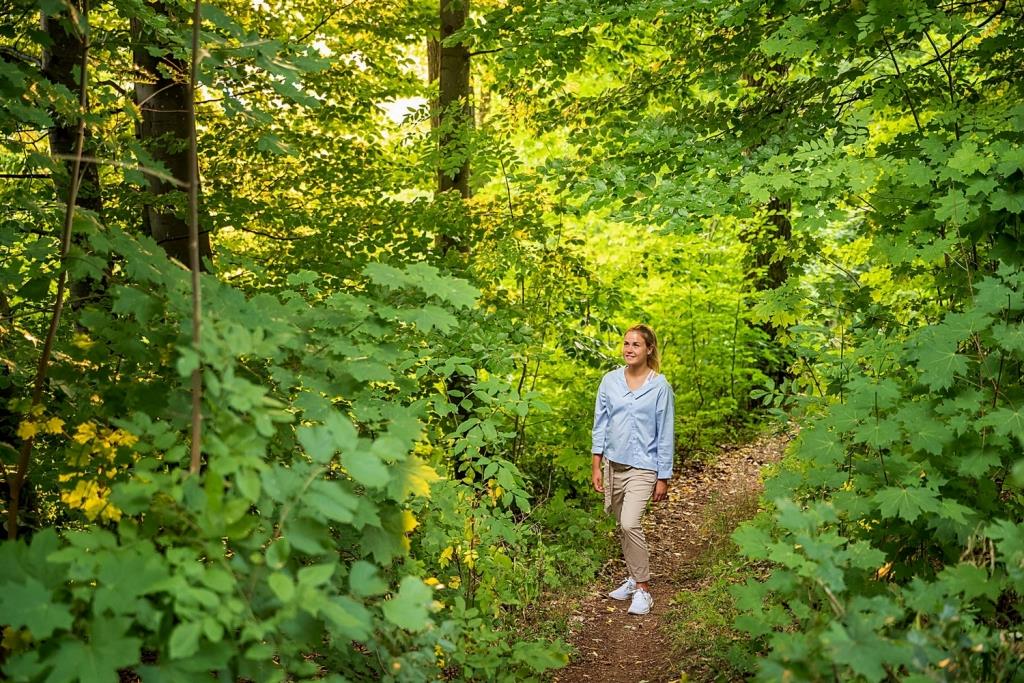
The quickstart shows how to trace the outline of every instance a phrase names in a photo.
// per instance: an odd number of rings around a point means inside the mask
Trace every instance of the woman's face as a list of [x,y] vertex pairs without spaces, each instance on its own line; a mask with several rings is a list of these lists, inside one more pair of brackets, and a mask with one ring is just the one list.
[[622,353],[625,363],[634,369],[647,367],[647,361],[650,350],[642,334],[636,331],[629,331],[624,337]]

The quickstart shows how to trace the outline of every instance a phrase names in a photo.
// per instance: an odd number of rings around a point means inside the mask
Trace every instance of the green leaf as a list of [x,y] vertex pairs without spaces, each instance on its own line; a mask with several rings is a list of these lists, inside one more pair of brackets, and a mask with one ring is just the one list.
[[406,267],[407,272],[417,280],[425,293],[432,295],[459,308],[467,308],[473,305],[480,292],[465,280],[448,276],[441,276],[436,268],[424,262],[416,262]]
[[350,569],[349,580],[350,590],[352,594],[362,598],[384,594],[388,589],[387,583],[379,577],[377,566],[363,560],[354,562]]
[[346,596],[338,596],[322,603],[319,611],[327,620],[332,631],[342,638],[358,641],[366,641],[372,633],[372,617],[368,610],[361,604]]
[[937,220],[944,222],[950,222],[954,224],[962,224],[976,217],[978,212],[977,207],[973,205],[962,190],[952,189],[945,196],[935,202],[935,216]]
[[152,548],[147,548],[147,552],[122,551],[103,555],[97,573],[99,585],[94,596],[94,612],[99,613],[106,610],[121,614],[128,614],[136,609],[135,598],[158,590],[169,575],[166,565]]
[[334,573],[337,565],[333,563],[323,563],[302,567],[297,574],[297,579],[300,586],[319,586],[328,582]]
[[410,322],[424,332],[428,333],[434,330],[446,332],[455,327],[458,321],[454,315],[436,305],[427,304],[421,307],[404,311],[399,315],[399,319]]
[[878,420],[869,419],[867,423],[863,424],[854,431],[853,438],[854,443],[865,443],[877,449],[883,449],[894,443],[902,440],[901,430],[895,420],[885,419]]
[[897,413],[897,418],[908,437],[911,447],[916,451],[921,451],[936,455],[940,455],[946,445],[950,444],[954,436],[952,430],[946,422],[936,418],[927,404],[921,403],[913,403],[907,405]]
[[382,488],[391,480],[391,472],[388,466],[383,462],[377,454],[372,451],[363,450],[342,454],[342,463],[350,475],[358,482],[366,486],[376,488]]
[[969,176],[975,173],[984,173],[988,171],[994,163],[994,159],[989,155],[981,153],[976,143],[970,141],[966,141],[960,145],[947,164],[951,167],[960,171],[963,176]]
[[239,492],[249,501],[254,503],[258,501],[261,493],[261,485],[259,475],[254,469],[245,468],[238,471],[235,476],[235,481]]
[[842,461],[845,457],[846,453],[844,445],[836,432],[828,429],[827,425],[820,422],[800,433],[799,448],[800,453],[814,462],[823,466],[829,466]]
[[100,618],[90,623],[88,629],[89,637],[87,642],[67,639],[61,640],[58,651],[52,656],[55,666],[46,680],[50,683],[78,681],[82,683],[108,683],[119,680],[118,670],[135,665],[140,661],[141,639],[126,636],[132,621],[126,618]]
[[941,518],[950,520],[958,524],[967,525],[976,515],[975,510],[956,501],[947,497],[942,500],[939,506],[938,513]]
[[290,555],[290,544],[289,539],[283,536],[276,540],[267,548],[266,555],[267,566],[275,570],[283,568],[286,564]]
[[563,645],[540,640],[524,642],[517,642],[513,650],[512,660],[525,664],[536,673],[541,673],[548,670],[561,668],[568,663],[569,657]]
[[332,432],[325,426],[313,426],[303,425],[297,428],[298,440],[306,452],[316,463],[327,463],[332,459],[336,450],[336,445]]
[[333,539],[327,526],[318,520],[311,519],[307,517],[294,517],[288,519],[285,523],[282,530],[282,538],[288,540],[297,550],[310,555],[325,554],[333,543]]
[[433,600],[432,589],[416,576],[406,576],[401,581],[398,594],[391,599],[384,602],[381,608],[386,619],[397,626],[410,631],[419,631],[424,629],[431,623],[430,610]]
[[952,386],[957,376],[965,374],[968,367],[968,359],[955,351],[946,350],[929,345],[919,350],[917,366],[921,373],[919,380],[933,390],[941,390]]
[[848,559],[849,566],[864,569],[874,569],[880,566],[886,559],[885,553],[874,547],[869,542],[863,541],[857,541],[847,545],[845,552]]
[[888,517],[898,516],[912,523],[923,512],[934,512],[938,510],[938,499],[935,493],[930,489],[921,487],[885,487],[877,492],[873,498],[882,514]]
[[958,458],[955,462],[957,473],[965,476],[974,478],[986,475],[990,468],[1000,465],[1001,460],[999,454],[991,450],[979,448],[975,448],[967,454]]
[[961,593],[968,602],[982,596],[992,600],[997,599],[1001,591],[1000,583],[990,578],[989,573],[985,568],[968,563],[961,563],[951,567],[947,567],[936,577],[946,584],[946,588],[952,593]]
[[1016,438],[1020,445],[1024,447],[1024,407],[1014,409],[1006,407],[996,410],[982,417],[977,423],[983,427],[992,427],[995,433],[1010,438]]
[[1006,351],[1016,354],[1020,357],[1024,358],[1024,324],[1018,323],[1011,325],[1002,322],[992,326],[992,334],[993,338],[1000,347]]
[[1024,561],[1024,528],[1019,524],[1006,520],[997,520],[986,529],[986,535],[990,538],[995,540],[998,550],[1005,556],[1019,562]]
[[1014,214],[1024,214],[1024,192],[1010,192],[1004,189],[998,189],[990,197],[990,205],[993,210],[998,211],[1004,210]]
[[744,523],[730,536],[743,554],[753,559],[766,559],[770,556],[772,543],[771,539],[767,533],[753,523]]
[[343,523],[353,522],[353,514],[358,505],[358,499],[343,486],[342,482],[318,480],[312,483],[309,491],[303,500],[309,507],[318,512],[328,519]]
[[284,603],[290,602],[295,595],[295,585],[291,577],[283,573],[272,573],[268,579],[268,585],[279,600]]
[[397,463],[392,466],[392,478],[388,486],[388,494],[396,500],[402,500],[411,495],[426,497],[430,495],[430,485],[439,479],[437,472],[417,456],[413,455]]
[[178,624],[172,631],[168,644],[170,659],[182,659],[190,657],[198,651],[200,638],[202,631],[202,623],[198,621],[191,621]]
[[54,600],[51,591],[34,578],[28,577],[22,583],[6,582],[0,588],[0,621],[14,628],[27,628],[36,640],[48,638],[58,629],[63,630],[70,629],[73,619],[69,606]]

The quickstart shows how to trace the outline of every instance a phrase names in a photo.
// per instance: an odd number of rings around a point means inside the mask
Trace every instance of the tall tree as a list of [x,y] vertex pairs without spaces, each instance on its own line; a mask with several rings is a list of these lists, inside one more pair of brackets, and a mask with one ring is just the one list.
[[[141,112],[140,138],[151,157],[165,168],[171,178],[151,173],[147,174],[149,189],[153,196],[145,207],[143,221],[149,233],[168,255],[184,264],[189,265],[189,231],[182,189],[189,183],[190,175],[189,141],[191,132],[189,114],[194,106],[189,80],[189,64],[174,53],[164,34],[157,32],[139,20],[133,20],[134,46],[133,57],[138,73],[135,85],[136,100]],[[170,26],[183,27],[184,23],[175,14],[174,10],[160,1],[148,4],[157,17],[164,17]],[[213,257],[208,232],[201,229],[199,237],[200,256],[203,260]]]
[[465,147],[464,134],[473,124],[470,78],[470,53],[463,42],[450,43],[448,39],[464,28],[469,10],[469,0],[440,0],[440,38],[436,53],[436,75],[438,83],[437,115],[433,118],[439,135],[440,157],[437,190],[439,194],[455,189],[463,198],[470,197],[469,179],[470,173],[469,156]]
[[[64,87],[72,94],[81,87],[74,72],[80,67],[85,43],[80,23],[83,8],[80,0],[74,0],[67,8],[56,14],[41,13],[41,26],[49,41],[42,55],[42,73],[50,82]],[[77,122],[62,119],[54,114],[54,123],[49,132],[49,143],[51,155],[62,160],[66,175],[54,175],[56,189],[62,200],[66,202],[71,184],[70,174],[78,131]],[[98,166],[89,159],[95,156],[89,128],[84,131],[85,156],[81,161],[77,207],[88,210],[102,218],[103,204]],[[78,278],[72,281],[72,297],[70,303],[74,308],[80,305],[97,289],[96,283],[89,279]],[[81,242],[80,236],[76,236],[76,242]]]

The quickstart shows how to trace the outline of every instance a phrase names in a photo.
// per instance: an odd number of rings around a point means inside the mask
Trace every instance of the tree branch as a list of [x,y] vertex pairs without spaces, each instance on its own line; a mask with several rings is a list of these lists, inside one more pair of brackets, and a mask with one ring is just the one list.
[[[189,173],[188,196],[189,218],[189,248],[192,296],[192,342],[195,352],[199,355],[201,347],[201,315],[202,309],[201,286],[201,265],[199,244],[198,201],[200,175],[198,166],[197,133],[195,115],[195,97],[198,70],[201,57],[199,49],[201,18],[201,0],[194,0],[192,20],[191,66],[189,81],[189,105],[187,114],[189,126]],[[201,466],[202,404],[203,383],[201,358],[193,369],[191,377],[191,453],[189,473],[196,476]]]
[[246,228],[238,226],[231,226],[230,229],[236,230],[265,237],[276,240],[283,241],[295,241],[309,238],[315,235],[283,236],[270,233],[250,228]]
[[0,56],[11,58],[17,61],[39,68],[41,68],[41,60],[33,56],[10,47],[4,46],[0,46]]
[[329,12],[315,25],[304,34],[298,38],[296,42],[303,43],[317,31],[325,25],[329,21],[340,12],[351,7],[358,0],[353,0],[343,5],[339,5]]
[[897,78],[900,84],[912,113],[918,131],[923,134],[923,130],[921,124],[915,105],[908,89],[903,80],[900,67],[890,43],[883,30],[881,34],[891,60],[895,69]]
[[1008,0],[1001,0],[999,6],[995,9],[993,13],[980,23],[965,33],[958,39],[951,44],[944,52],[940,53],[936,52],[936,57],[915,66],[914,69],[922,68],[938,62],[950,54],[962,44],[970,37],[975,34],[1005,11]]

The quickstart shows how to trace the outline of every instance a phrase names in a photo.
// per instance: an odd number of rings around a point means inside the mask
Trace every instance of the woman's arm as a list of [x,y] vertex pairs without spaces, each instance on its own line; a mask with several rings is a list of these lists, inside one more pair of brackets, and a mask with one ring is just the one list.
[[593,427],[592,432],[592,483],[596,492],[604,493],[602,466],[602,458],[605,448],[607,430],[610,420],[608,398],[605,389],[605,379],[601,380],[595,402]]
[[594,415],[592,431],[592,444],[591,453],[595,455],[599,455],[604,454],[607,436],[607,431],[610,421],[610,414],[608,398],[605,387],[605,380],[602,379],[595,402]]
[[668,483],[672,475],[674,460],[674,396],[670,386],[666,383],[656,402],[657,458],[658,479],[652,498],[653,502],[659,502],[667,497]]
[[670,386],[666,384],[660,391],[656,401],[656,414],[657,464],[658,479],[667,481],[672,475],[674,460],[674,396]]

